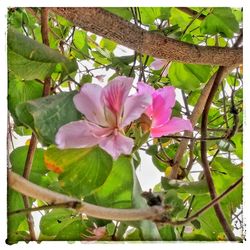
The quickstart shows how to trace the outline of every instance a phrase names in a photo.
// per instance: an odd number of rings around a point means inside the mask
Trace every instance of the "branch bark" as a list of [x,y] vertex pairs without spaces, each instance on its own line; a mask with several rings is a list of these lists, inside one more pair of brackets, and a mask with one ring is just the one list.
[[50,204],[55,204],[68,203],[77,204],[75,208],[78,212],[83,213],[89,216],[102,219],[122,221],[152,220],[160,219],[162,214],[166,211],[162,206],[157,206],[141,209],[123,209],[107,208],[90,204],[68,196],[58,193],[52,191],[48,189],[44,188],[32,183],[24,178],[13,172],[9,170],[8,175],[8,185],[15,190],[27,196],[32,197],[36,199],[44,201]]
[[50,8],[53,12],[73,22],[77,26],[86,30],[107,38],[132,49],[140,53],[150,55],[154,57],[165,59],[168,61],[178,61],[186,63],[217,65],[229,66],[242,64],[243,58],[242,48],[232,48],[210,47],[194,45],[172,39],[161,34],[160,33],[147,31],[101,8]]

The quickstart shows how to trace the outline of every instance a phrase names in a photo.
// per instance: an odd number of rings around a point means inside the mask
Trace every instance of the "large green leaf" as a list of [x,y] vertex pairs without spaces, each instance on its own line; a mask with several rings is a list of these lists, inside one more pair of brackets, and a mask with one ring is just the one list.
[[92,148],[82,149],[70,149],[60,150],[56,148],[50,148],[46,150],[45,155],[45,163],[49,169],[59,173],[59,182],[62,188],[68,193],[72,195],[80,198],[91,193],[96,189],[103,185],[107,178],[112,168],[112,160],[111,156],[101,149],[97,147]]
[[206,83],[209,78],[211,70],[211,66],[205,65],[185,64],[176,62],[172,62],[170,67],[169,70],[169,77],[173,86],[186,90],[195,90],[200,87],[201,83]]
[[86,221],[82,220],[81,216],[78,215],[73,211],[69,209],[59,208],[58,209],[54,209],[48,213],[41,217],[40,224],[39,226],[41,231],[41,236],[43,240],[80,240],[82,239],[82,235],[85,233],[88,226]]
[[12,77],[9,78],[8,91],[8,107],[11,114],[14,120],[16,125],[19,125],[20,123],[17,118],[16,112],[15,109],[17,105],[26,101],[38,98],[42,96],[43,90],[43,85],[40,83],[36,81],[23,81],[19,79]]
[[73,96],[77,93],[74,91],[72,92],[68,92],[57,94],[59,95],[45,97],[23,103],[18,105],[16,109],[16,113],[20,122],[29,127],[35,132],[40,142],[46,145],[54,143],[55,136],[59,128],[63,125],[68,123],[72,121],[79,120],[81,115],[76,109],[73,102]]
[[113,167],[109,175],[103,185],[98,189],[90,196],[85,198],[86,201],[89,201],[98,205],[109,207],[124,208],[129,208],[132,206],[133,178],[133,174],[130,163],[131,159],[125,156],[121,156],[113,163]]
[[[29,180],[39,185],[46,185],[45,179],[45,175],[48,171],[45,165],[43,160],[44,154],[44,150],[40,148],[37,148],[35,152],[30,175]],[[14,151],[11,152],[10,157],[10,161],[12,166],[12,170],[17,173],[21,175],[23,174],[25,163],[27,157],[28,151],[28,146],[17,147]]]
[[68,74],[77,70],[77,65],[75,61],[72,61],[63,56],[58,52],[52,49],[47,46],[36,41],[30,38],[25,36],[19,32],[10,27],[8,29],[8,66],[9,70],[13,72],[17,75],[26,80],[41,79],[42,81],[45,77],[50,75],[54,70],[56,65],[60,63],[61,69],[63,72]]
[[231,8],[224,7],[226,8],[214,8],[210,14],[204,19],[200,27],[202,33],[205,34],[209,34],[214,35],[218,33],[225,37],[232,38],[234,34],[238,32],[239,30],[239,24],[236,19],[235,16],[232,12]]

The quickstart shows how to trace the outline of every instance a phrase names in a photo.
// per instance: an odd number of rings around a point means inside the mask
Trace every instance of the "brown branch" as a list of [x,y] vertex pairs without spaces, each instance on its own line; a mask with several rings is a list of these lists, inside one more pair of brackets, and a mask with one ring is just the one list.
[[[37,139],[35,134],[33,132],[32,134],[28,151],[26,159],[23,173],[23,177],[26,179],[29,179],[30,173],[31,173],[32,165],[36,148],[37,144]],[[30,214],[32,213],[27,213],[26,216],[30,234],[30,239],[33,241],[37,240],[36,239],[36,237],[34,227],[34,223],[33,216]],[[24,195],[21,197],[23,198],[24,206],[26,209],[30,207],[30,202],[28,197]]]
[[194,45],[172,39],[167,37],[160,33],[147,31],[138,26],[123,19],[101,8],[51,8],[55,13],[60,15],[74,23],[74,25],[101,36],[105,37],[134,50],[140,53],[150,55],[154,57],[166,59],[168,61],[179,61],[187,63],[205,64],[214,65],[221,65],[228,66],[241,64],[243,60],[242,48],[232,48],[210,47]]
[[75,198],[55,192],[45,188],[39,186],[25,179],[12,171],[8,171],[8,185],[15,190],[27,196],[32,197],[36,199],[41,200],[53,205],[65,203],[66,204],[72,204],[72,208],[76,209],[79,213],[83,213],[89,216],[102,219],[122,221],[127,221],[146,220],[144,219],[152,220],[159,219],[165,210],[162,206],[157,206],[141,209],[123,209],[109,208],[93,205],[86,202],[83,202]]
[[[34,157],[37,145],[37,140],[36,136],[33,132],[32,134],[28,151],[26,159],[23,174],[24,179],[29,179],[29,178],[31,171]],[[46,8],[42,8],[41,15],[41,30],[43,43],[49,46],[48,29],[48,9]],[[31,213],[27,213],[26,215],[30,234],[31,240],[36,240],[35,232],[34,227],[34,221],[32,216]],[[44,81],[43,96],[45,96],[49,95],[50,91],[50,77],[46,77]],[[24,195],[23,196],[23,200],[25,209],[28,209],[30,206],[30,202],[28,197]]]
[[201,13],[200,14],[196,11],[186,7],[178,7],[176,8],[187,14],[193,17],[198,16],[197,19],[198,19],[202,21],[206,18],[206,15],[205,15]]
[[[214,95],[215,95],[220,83],[221,83],[222,76],[224,75],[224,67],[220,67],[217,73],[217,75],[206,102],[202,117],[201,126],[201,137],[204,138],[207,136],[207,132],[208,114]],[[217,196],[214,184],[210,170],[209,163],[207,159],[207,145],[206,141],[201,140],[201,157],[204,174],[205,177],[208,185],[208,188],[210,193],[211,199],[215,199]],[[217,204],[213,205],[218,219],[222,226],[227,237],[230,241],[232,241],[236,240],[236,239],[233,232],[224,215],[220,205],[218,202]]]

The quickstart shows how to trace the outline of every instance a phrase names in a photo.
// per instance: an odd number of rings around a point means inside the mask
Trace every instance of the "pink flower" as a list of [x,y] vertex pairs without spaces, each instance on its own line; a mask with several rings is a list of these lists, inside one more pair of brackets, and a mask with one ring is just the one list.
[[172,110],[175,104],[175,87],[169,86],[156,90],[152,87],[142,82],[138,82],[138,95],[145,93],[151,94],[153,99],[152,104],[147,108],[145,112],[152,121],[151,130],[151,137],[160,137],[166,135],[172,134],[186,130],[193,131],[192,125],[190,120],[186,120],[181,118],[175,117],[171,118]]
[[79,148],[90,147],[98,145],[115,159],[116,159],[122,154],[130,154],[134,145],[133,139],[126,137],[124,134],[123,128],[139,117],[152,102],[152,98],[150,94],[146,93],[138,94],[129,96],[129,92],[132,86],[133,78],[123,77],[117,77],[111,81],[108,85],[103,88],[95,84],[84,84],[79,93],[74,96],[73,100],[76,107],[85,117],[85,120],[75,121],[62,126],[57,132],[55,141],[59,148]]
[[151,64],[151,67],[155,70],[159,70],[163,68],[163,67],[167,65],[167,66],[162,74],[163,78],[164,77],[168,74],[169,62],[164,59],[160,59],[156,58]]

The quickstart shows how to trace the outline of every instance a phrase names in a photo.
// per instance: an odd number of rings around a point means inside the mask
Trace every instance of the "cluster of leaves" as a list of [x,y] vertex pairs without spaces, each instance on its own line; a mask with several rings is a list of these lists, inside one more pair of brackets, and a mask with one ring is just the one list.
[[[81,114],[75,109],[72,99],[79,87],[88,82],[95,82],[104,74],[111,79],[119,75],[138,77],[149,82],[156,88],[171,84],[182,91],[186,105],[182,105],[179,99],[174,108],[174,116],[188,115],[196,104],[202,89],[217,68],[212,66],[171,62],[167,76],[163,76],[161,70],[153,70],[150,66],[154,59],[147,55],[118,55],[121,49],[117,43],[82,30],[63,18],[51,13],[49,21],[49,38],[50,48],[42,44],[40,17],[40,9],[15,8],[9,10],[8,21],[8,66],[9,72],[8,95],[8,109],[13,120],[12,135],[29,136],[34,132],[42,146],[36,150],[31,172],[30,180],[39,185],[101,206],[121,208],[140,208],[148,206],[141,196],[142,191],[135,172],[136,168],[140,163],[140,155],[137,151],[133,156],[122,156],[115,162],[109,155],[98,147],[86,149],[70,149],[60,150],[55,147],[55,133],[63,125],[81,118]],[[66,208],[53,210],[43,213],[40,222],[40,240],[84,240],[91,236],[90,229],[105,226],[106,232],[102,240],[211,240],[226,239],[212,207],[190,224],[192,232],[187,232],[182,226],[176,227],[168,225],[158,228],[155,223],[147,221],[124,223],[82,217]],[[129,21],[135,22],[153,32],[160,32],[166,36],[189,43],[210,46],[230,46],[238,35],[242,21],[242,13],[240,9],[226,8],[193,8],[199,15],[191,16],[177,8],[104,8]],[[209,113],[209,137],[224,137],[224,139],[207,141],[212,173],[217,192],[222,193],[242,175],[242,73],[242,69],[238,68],[227,76],[217,93]],[[136,126],[128,131],[135,139],[136,145],[152,157],[151,168],[156,167],[164,176],[155,186],[154,191],[162,194],[164,203],[172,207],[168,215],[175,220],[189,216],[189,211],[196,212],[209,202],[210,198],[207,186],[199,167],[201,163],[199,140],[185,153],[181,162],[181,170],[176,181],[169,181],[169,171],[179,144],[179,138],[163,138],[144,145],[145,137],[140,128]],[[16,215],[9,216],[8,225],[8,241],[12,243],[22,240],[29,240],[30,236],[25,215]],[[232,224],[232,215],[238,212],[242,202],[242,188],[240,185],[221,202],[223,210],[229,223]],[[12,170],[22,175],[28,151],[28,145],[14,148],[10,155]],[[24,208],[21,194],[9,188],[8,193],[8,211],[13,211]],[[44,78],[51,76],[51,96],[42,97]],[[194,175],[186,167],[192,158],[194,166],[201,172],[194,182]],[[238,129],[230,139],[226,135],[236,124]],[[200,136],[200,120],[196,123],[195,138]],[[44,201],[30,199],[35,206],[44,204]],[[129,225],[133,228],[127,231]]]

